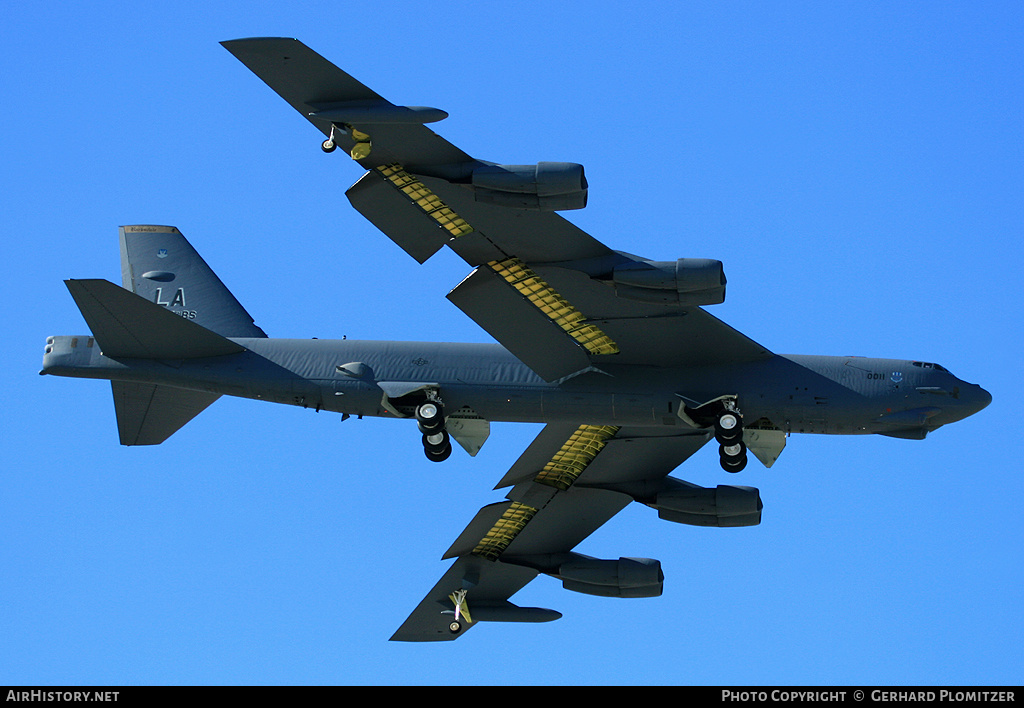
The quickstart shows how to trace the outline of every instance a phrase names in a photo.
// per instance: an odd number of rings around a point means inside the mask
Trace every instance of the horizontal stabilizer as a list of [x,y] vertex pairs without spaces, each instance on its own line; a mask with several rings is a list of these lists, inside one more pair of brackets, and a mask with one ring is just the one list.
[[219,398],[219,394],[188,390],[152,384],[112,381],[112,389],[121,445],[155,445],[161,443]]
[[182,359],[227,355],[246,351],[243,347],[166,309],[106,280],[90,279],[65,281],[104,355],[113,358]]

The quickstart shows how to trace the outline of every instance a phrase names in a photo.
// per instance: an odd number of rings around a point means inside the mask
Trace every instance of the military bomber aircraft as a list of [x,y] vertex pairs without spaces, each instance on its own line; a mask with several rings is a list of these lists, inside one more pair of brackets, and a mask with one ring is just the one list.
[[607,247],[555,213],[585,207],[589,188],[581,164],[554,162],[508,166],[472,158],[425,127],[448,116],[442,109],[393,105],[295,39],[263,38],[223,42],[224,46],[321,132],[326,153],[342,148],[365,172],[345,194],[356,209],[421,264],[446,244],[473,268],[447,297],[500,344],[269,339],[175,227],[141,225],[120,227],[122,286],[98,279],[65,281],[92,334],[48,337],[41,374],[111,380],[121,444],[158,445],[223,394],[355,415],[415,420],[427,459],[441,462],[452,453],[452,439],[473,456],[487,440],[492,420],[547,424],[497,485],[510,488],[506,499],[482,508],[443,557],[456,560],[391,639],[407,641],[451,640],[483,621],[545,622],[562,616],[554,610],[515,606],[509,598],[540,573],[557,578],[570,590],[613,598],[660,596],[664,581],[659,561],[639,558],[594,559],[572,549],[630,502],[644,503],[670,522],[729,528],[759,524],[762,506],[757,488],[728,485],[706,489],[668,475],[713,438],[726,472],[742,471],[750,454],[766,466],[774,464],[791,433],[874,434],[916,439],[985,408],[992,396],[979,386],[962,381],[938,364],[904,360],[775,354],[701,309],[724,301],[726,282],[721,261],[695,258],[656,262]]

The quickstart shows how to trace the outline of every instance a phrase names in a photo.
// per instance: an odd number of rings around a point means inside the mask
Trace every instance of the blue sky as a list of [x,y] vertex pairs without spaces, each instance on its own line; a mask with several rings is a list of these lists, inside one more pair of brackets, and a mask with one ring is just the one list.
[[[305,4],[205,2],[16,6],[5,9],[2,54],[3,331],[8,348],[0,455],[0,684],[1020,684],[1023,677],[1022,467],[1009,422],[1019,418],[1024,166],[1024,10],[1019,3],[579,2]],[[438,559],[481,506],[503,498],[493,487],[540,428],[528,424],[499,424],[476,459],[457,451],[441,466],[426,461],[411,423],[339,416],[224,398],[159,447],[119,447],[109,384],[38,376],[45,336],[88,331],[61,280],[101,276],[119,283],[117,225],[143,223],[178,225],[270,336],[486,342],[486,335],[443,297],[469,270],[447,251],[420,267],[350,208],[342,193],[361,172],[340,153],[321,154],[318,133],[219,45],[220,40],[249,36],[295,36],[397,104],[438,106],[451,114],[433,129],[474,156],[505,163],[581,161],[591,184],[589,207],[567,217],[612,247],[660,260],[705,256],[725,261],[730,293],[712,312],[775,352],[897,357],[938,362],[994,394],[991,407],[920,442],[874,437],[794,436],[771,471],[755,464],[727,480],[710,445],[674,474],[695,483],[758,485],[766,507],[760,527],[718,530],[669,524],[639,505],[626,509],[578,548],[589,555],[658,557],[667,576],[663,597],[632,601],[584,597],[543,576],[515,596],[519,604],[557,608],[565,617],[548,625],[483,625],[455,643],[412,645],[386,641],[448,565]]]

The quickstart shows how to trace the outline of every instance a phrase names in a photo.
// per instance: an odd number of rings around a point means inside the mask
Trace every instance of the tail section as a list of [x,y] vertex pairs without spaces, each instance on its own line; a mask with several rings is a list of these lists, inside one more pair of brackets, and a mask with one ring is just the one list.
[[111,358],[169,359],[184,359],[217,356],[242,352],[244,347],[204,327],[105,280],[103,279],[65,281],[103,354]]
[[188,390],[154,384],[111,381],[120,441],[121,445],[155,445],[161,443],[219,398],[220,394]]
[[89,337],[52,337],[48,340],[41,373],[69,376],[111,379],[120,440],[123,445],[151,445],[161,443],[217,399],[220,394],[153,383],[118,380],[119,376],[111,375],[110,358],[129,368],[133,359],[176,360],[223,356],[245,352],[245,347],[229,338],[267,337],[231,293],[176,228],[164,226],[125,226],[120,229],[123,288],[103,279],[65,281],[93,334]]
[[176,227],[169,226],[136,225],[119,228],[123,287],[152,302],[167,308],[176,314],[224,337],[266,337],[265,333],[255,325],[252,318]]
[[[245,351],[244,347],[105,280],[70,280],[65,282],[94,335],[88,338],[53,337],[48,341],[43,372],[70,375],[85,375],[94,360],[94,340],[103,357],[126,362],[135,359],[173,360],[228,355]],[[112,380],[112,388],[120,441],[124,445],[152,445],[161,443],[216,400],[220,394],[148,383]]]

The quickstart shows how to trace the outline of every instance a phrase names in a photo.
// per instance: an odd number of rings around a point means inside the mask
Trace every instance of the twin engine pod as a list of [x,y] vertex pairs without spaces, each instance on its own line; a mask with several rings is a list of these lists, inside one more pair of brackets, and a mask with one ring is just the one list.
[[682,258],[675,261],[639,261],[616,267],[612,272],[611,279],[617,296],[638,301],[685,307],[719,304],[725,301],[726,279],[722,262],[718,260],[697,258]]
[[724,527],[742,527],[760,524],[763,506],[757,488],[745,486],[719,485],[715,488],[705,488],[671,478],[666,478],[666,486],[647,504],[659,512],[659,518],[673,522],[699,526]]
[[659,560],[644,558],[620,558],[616,560],[599,559],[573,552],[533,555],[501,556],[501,562],[531,568],[562,581],[564,589],[595,596],[631,598],[654,597],[659,596],[663,593],[664,577]]
[[663,591],[664,577],[659,560],[641,558],[620,558],[616,560],[604,560],[573,554],[573,559],[561,564],[554,576],[562,580],[565,589],[585,594],[607,597],[635,598],[660,596]]
[[588,186],[582,164],[558,162],[540,162],[534,165],[506,165],[488,164],[473,170],[470,181],[476,201],[500,206],[539,211],[552,211],[582,209],[587,205]]

